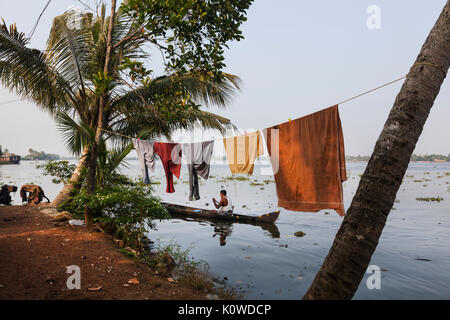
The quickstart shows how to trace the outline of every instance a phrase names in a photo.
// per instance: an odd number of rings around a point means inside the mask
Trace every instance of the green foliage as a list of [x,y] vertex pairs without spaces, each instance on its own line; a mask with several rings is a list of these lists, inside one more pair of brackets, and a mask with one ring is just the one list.
[[94,91],[96,95],[100,95],[110,91],[112,88],[111,83],[112,85],[113,78],[106,73],[106,74],[102,71],[98,71],[98,73],[94,75],[92,81],[95,87],[95,91]]
[[[220,80],[211,73],[203,71],[193,72],[190,67],[188,72],[173,72],[167,68],[162,76],[153,76],[152,71],[145,68],[149,63],[147,46],[150,40],[141,28],[132,23],[129,15],[119,9],[114,23],[113,44],[110,68],[108,74],[103,73],[106,49],[106,37],[108,30],[108,20],[103,7],[101,15],[97,16],[90,13],[79,13],[72,10],[54,18],[45,52],[29,48],[29,42],[24,33],[19,32],[14,24],[8,28],[5,23],[0,23],[0,82],[6,87],[24,98],[32,101],[56,118],[60,130],[68,148],[75,155],[80,155],[84,147],[91,145],[98,121],[99,93],[107,95],[104,116],[104,129],[130,136],[140,136],[145,139],[163,135],[168,136],[176,129],[190,129],[199,124],[204,127],[225,130],[224,125],[230,121],[199,109],[200,104],[207,106],[213,104],[223,107],[227,106],[239,85],[239,78],[233,75],[223,73]],[[104,132],[105,139],[121,145],[129,143],[119,136]],[[70,21],[76,21],[78,26],[72,29]]]
[[303,231],[298,231],[294,233],[294,236],[298,237],[302,237],[306,235]]
[[51,176],[56,177],[52,181],[53,183],[58,184],[63,183],[67,183],[76,167],[75,165],[69,163],[69,161],[51,161],[53,160],[45,162],[47,163],[35,166],[39,169],[42,169],[43,175],[47,176]]
[[227,1],[217,0],[129,0],[122,3],[121,11],[133,18],[137,29],[144,28],[145,37],[160,49],[165,57],[167,70],[183,73],[193,69],[198,69],[218,75],[225,66],[224,59],[224,49],[231,40],[239,41],[243,38],[240,26],[247,19],[245,15],[253,0],[233,0]]
[[134,82],[138,81],[143,83],[148,87],[149,87],[151,80],[149,77],[152,72],[151,70],[147,70],[144,66],[144,63],[140,61],[135,60],[131,60],[131,59],[126,57],[122,63],[120,67],[121,72],[122,71],[127,71],[129,76],[133,82]]
[[83,187],[78,194],[71,197],[61,208],[70,212],[75,216],[82,216],[86,207],[92,211],[96,221],[103,223],[107,232],[122,240],[129,246],[141,250],[145,244],[145,234],[148,228],[154,228],[153,220],[160,219],[160,220],[170,218],[167,209],[160,203],[159,199],[153,195],[151,187],[145,186],[138,184],[117,184],[98,189],[94,194],[89,195]]
[[151,267],[163,274],[168,274],[175,266],[176,268],[175,272],[182,276],[192,272],[200,270],[205,271],[209,271],[209,266],[206,261],[201,260],[197,262],[194,258],[190,257],[190,252],[193,248],[192,245],[185,249],[183,249],[177,242],[171,241],[167,244],[163,245],[159,243],[155,254],[151,256],[151,258],[149,262]]
[[167,244],[163,245],[159,242],[156,249],[156,253],[146,259],[151,268],[166,276],[172,276],[179,283],[184,285],[213,295],[217,295],[219,299],[243,299],[245,296],[234,288],[230,287],[223,281],[212,276],[207,262],[202,260],[196,260],[189,255],[193,247],[192,245],[184,250],[177,242],[171,241]]

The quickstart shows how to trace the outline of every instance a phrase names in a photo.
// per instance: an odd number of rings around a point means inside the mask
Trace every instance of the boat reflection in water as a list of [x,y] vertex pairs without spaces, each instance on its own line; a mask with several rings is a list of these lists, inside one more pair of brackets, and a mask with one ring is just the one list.
[[237,222],[222,220],[217,220],[209,218],[201,218],[171,213],[171,217],[177,219],[189,222],[194,222],[203,223],[207,222],[213,229],[213,238],[219,236],[219,246],[225,246],[227,238],[231,236],[233,229],[233,224],[239,224],[252,225],[261,229],[268,232],[268,235],[272,238],[280,238],[280,232],[277,226],[273,223],[249,222]]

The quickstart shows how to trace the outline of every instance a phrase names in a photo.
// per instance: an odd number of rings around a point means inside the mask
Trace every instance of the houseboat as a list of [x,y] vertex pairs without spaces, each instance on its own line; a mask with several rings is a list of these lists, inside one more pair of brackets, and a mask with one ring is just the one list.
[[20,164],[21,158],[21,156],[9,153],[4,153],[6,154],[0,154],[0,165],[5,164]]

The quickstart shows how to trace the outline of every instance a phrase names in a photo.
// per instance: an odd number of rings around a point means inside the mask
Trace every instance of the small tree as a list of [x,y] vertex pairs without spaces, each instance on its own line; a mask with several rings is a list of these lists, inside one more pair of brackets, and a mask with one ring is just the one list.
[[[63,137],[74,154],[82,156],[68,183],[54,200],[53,205],[57,206],[66,200],[79,180],[89,158],[90,162],[89,190],[95,190],[98,153],[101,144],[108,140],[123,144],[128,142],[111,133],[103,134],[102,129],[126,135],[153,138],[163,135],[169,136],[174,129],[189,129],[199,124],[203,127],[225,130],[230,121],[202,110],[200,106],[207,107],[214,104],[220,107],[226,107],[239,86],[239,78],[219,71],[223,68],[221,55],[214,52],[209,52],[213,60],[217,61],[215,68],[204,68],[206,63],[195,63],[193,57],[174,67],[166,67],[166,73],[158,76],[144,66],[149,64],[149,55],[145,50],[152,39],[128,13],[125,8],[118,10],[116,15],[107,19],[106,6],[101,6],[101,12],[91,13],[69,11],[55,18],[45,51],[29,48],[29,39],[13,25],[8,28],[4,22],[0,27],[0,80],[3,85],[24,98],[32,101],[58,119],[61,126],[71,126],[77,130],[64,130]],[[110,63],[107,63],[109,36],[111,34]],[[189,37],[186,31],[178,37]],[[225,46],[228,37],[219,43]],[[110,66],[105,73],[105,64]],[[88,223],[91,215],[87,212]],[[176,28],[172,23],[167,25]]]
[[[111,67],[111,63],[114,47],[128,43],[132,43],[143,39],[155,45],[163,53],[166,72],[180,75],[199,72],[206,77],[212,75],[215,80],[219,82],[225,78],[221,71],[225,65],[223,56],[224,48],[229,41],[242,39],[240,25],[246,19],[244,15],[252,0],[221,1],[167,0],[138,1],[132,0],[125,1],[120,10],[133,19],[135,31],[124,38],[118,43],[113,43],[113,36],[116,12],[116,1],[112,0],[111,11],[107,33],[105,58],[103,71],[94,76],[95,92],[99,97],[97,123],[94,142],[91,146],[88,163],[87,195],[95,193],[96,170],[98,155],[104,129],[106,105],[109,99],[114,79],[118,76],[118,71]],[[187,92],[177,91],[178,83],[170,83],[168,90],[158,97],[158,102],[174,106],[168,110],[170,117],[177,109],[192,108],[196,106],[195,102]],[[145,85],[149,85],[150,80],[148,76],[154,70],[147,70],[142,62],[136,62],[129,59],[124,61],[122,69],[129,69],[131,81],[140,81]],[[85,213],[88,228],[92,225],[92,214],[90,209],[87,205]]]

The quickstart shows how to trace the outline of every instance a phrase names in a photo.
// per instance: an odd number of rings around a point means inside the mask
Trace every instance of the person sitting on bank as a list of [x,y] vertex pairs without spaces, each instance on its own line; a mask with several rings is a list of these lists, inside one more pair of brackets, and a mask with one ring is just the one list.
[[218,213],[221,214],[231,214],[232,212],[232,207],[231,200],[228,196],[227,198],[227,194],[226,190],[221,190],[220,192],[220,196],[221,198],[219,202],[214,198],[212,199],[215,207],[218,209]]

